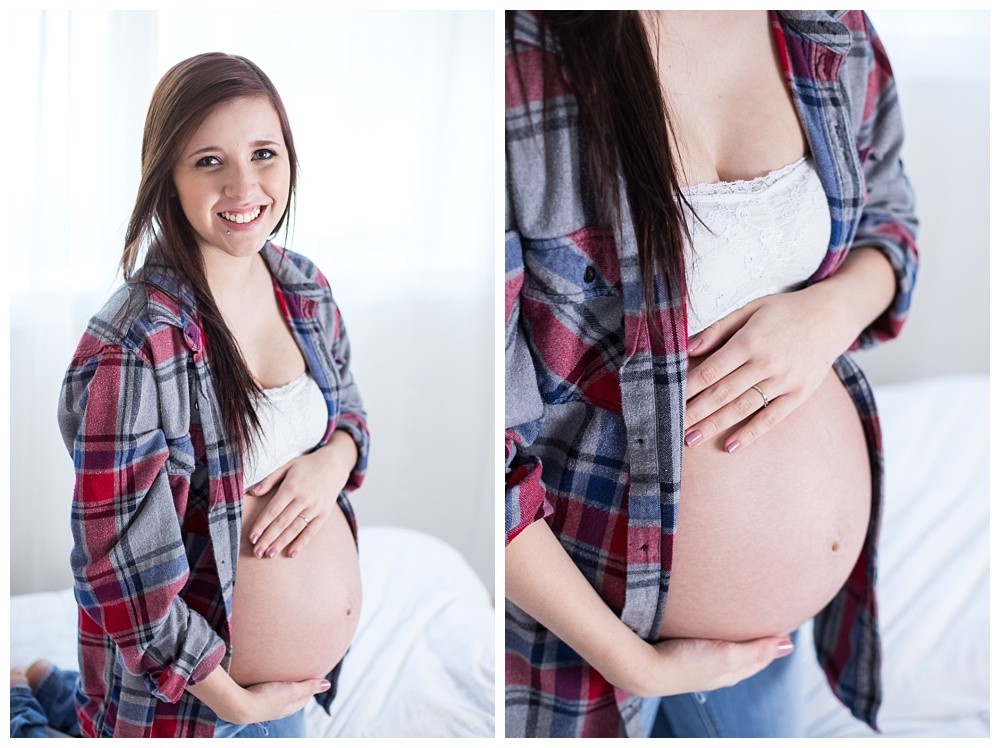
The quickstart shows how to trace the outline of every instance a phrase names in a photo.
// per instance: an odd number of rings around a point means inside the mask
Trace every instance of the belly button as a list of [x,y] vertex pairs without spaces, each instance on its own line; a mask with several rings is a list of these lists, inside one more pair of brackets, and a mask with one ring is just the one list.
[[346,615],[348,616],[352,615],[352,611],[353,612],[351,607],[348,607],[346,610]]

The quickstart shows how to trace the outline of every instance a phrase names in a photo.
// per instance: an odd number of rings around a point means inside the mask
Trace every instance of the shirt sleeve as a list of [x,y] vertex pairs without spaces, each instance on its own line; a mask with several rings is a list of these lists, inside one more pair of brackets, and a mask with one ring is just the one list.
[[189,684],[199,683],[221,663],[226,651],[225,643],[208,622],[178,597],[190,574],[179,518],[190,484],[185,470],[170,470],[169,444],[160,424],[156,373],[148,363],[121,345],[86,345],[86,337],[64,377],[59,408],[59,424],[63,439],[73,458],[76,476],[71,517],[74,543],[71,556],[76,598],[81,609],[81,635],[104,635],[114,640],[126,670],[143,678],[153,696],[176,704]]
[[350,367],[351,355],[350,343],[341,313],[333,298],[325,277],[318,273],[317,281],[326,289],[324,323],[328,332],[331,357],[338,376],[338,395],[340,406],[340,413],[335,429],[344,430],[353,437],[358,450],[358,459],[343,489],[348,492],[356,490],[362,485],[366,471],[370,446],[370,438],[367,425],[367,416],[359,390]]
[[554,509],[547,499],[542,481],[542,465],[537,457],[527,455],[525,451],[532,443],[537,435],[543,412],[543,407],[530,350],[520,322],[520,292],[524,282],[524,266],[520,237],[516,231],[507,231],[505,238],[505,490],[506,544],[510,543],[522,530],[532,523],[552,513]]
[[874,247],[884,254],[892,267],[896,281],[895,294],[889,307],[862,332],[852,349],[868,348],[898,335],[908,312],[918,269],[918,253],[915,240],[918,223],[914,211],[914,196],[902,162],[903,127],[896,85],[885,49],[866,15],[861,12],[858,24],[863,26],[868,43],[866,49],[868,63],[864,91],[863,107],[856,136],[858,151],[865,183],[865,203],[852,247]]

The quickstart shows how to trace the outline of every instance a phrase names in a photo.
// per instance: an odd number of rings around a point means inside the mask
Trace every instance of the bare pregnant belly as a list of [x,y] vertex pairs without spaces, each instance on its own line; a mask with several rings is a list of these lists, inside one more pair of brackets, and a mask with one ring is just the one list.
[[361,604],[361,588],[356,545],[343,513],[338,506],[306,546],[294,559],[283,553],[269,559],[257,559],[247,538],[253,521],[271,496],[262,497],[244,495],[242,532],[232,611],[232,652],[230,675],[241,685],[283,680],[295,681],[326,676],[343,657],[356,630]]
[[840,589],[854,567],[866,537],[871,501],[871,471],[865,438],[856,407],[832,368],[814,394],[768,433],[733,455],[722,448],[732,429],[684,451],[679,509],[670,583],[661,635],[665,638],[690,637],[736,640],[790,633],[822,609]]

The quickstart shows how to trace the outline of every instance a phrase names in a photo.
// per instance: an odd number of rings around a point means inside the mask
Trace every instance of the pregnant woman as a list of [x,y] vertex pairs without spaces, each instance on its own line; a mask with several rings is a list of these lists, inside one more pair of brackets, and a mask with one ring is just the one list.
[[[154,91],[143,135],[141,180],[121,262],[127,283],[90,322],[65,376],[59,411],[60,427],[75,464],[72,563],[79,611],[80,672],[75,687],[76,714],[83,736],[242,737],[304,735],[302,709],[312,695],[329,710],[341,661],[355,632],[361,599],[354,518],[346,493],[361,485],[369,447],[365,415],[349,366],[348,338],[327,281],[311,261],[269,242],[289,217],[296,183],[296,155],[287,116],[274,85],[256,65],[241,57],[212,53],[186,59],[167,72]],[[65,673],[48,672],[50,692],[69,681]]]
[[911,193],[900,162],[901,124],[891,71],[883,47],[863,12],[575,12],[507,13],[506,118],[507,733],[511,736],[782,736],[802,731],[791,662],[799,625],[815,616],[815,649],[834,692],[856,716],[874,726],[880,699],[878,633],[873,585],[882,488],[879,428],[870,388],[845,351],[894,337],[908,309],[917,263]]

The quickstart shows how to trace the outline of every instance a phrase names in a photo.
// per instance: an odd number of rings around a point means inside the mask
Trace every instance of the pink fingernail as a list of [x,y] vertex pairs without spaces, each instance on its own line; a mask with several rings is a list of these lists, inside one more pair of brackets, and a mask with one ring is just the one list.
[[693,430],[685,436],[685,443],[688,447],[692,447],[699,443],[704,438],[701,432],[697,430]]
[[331,683],[329,681],[323,680],[321,684],[320,690],[323,691],[327,690],[331,687]]
[[264,549],[262,548],[258,548],[254,551],[255,555],[259,558],[262,558],[264,553]]
[[250,493],[254,493],[257,491],[261,484],[261,482],[258,482],[250,487],[250,488],[246,491]]
[[695,337],[688,340],[688,351],[689,353],[693,352],[699,348],[702,343],[702,339],[699,337]]
[[293,550],[292,550],[289,555],[292,558],[296,557],[296,556],[298,553],[299,552],[297,548]]
[[251,534],[249,539],[251,543],[252,544],[256,544],[257,541],[259,537],[259,534],[253,533],[255,534]]
[[777,649],[777,657],[784,657],[792,653],[794,649],[794,645],[791,640],[786,638],[779,642]]
[[742,443],[738,440],[734,440],[726,445],[726,451],[732,454],[738,451],[742,448]]
[[267,553],[267,557],[269,558],[273,558],[276,554],[276,550],[272,547]]

